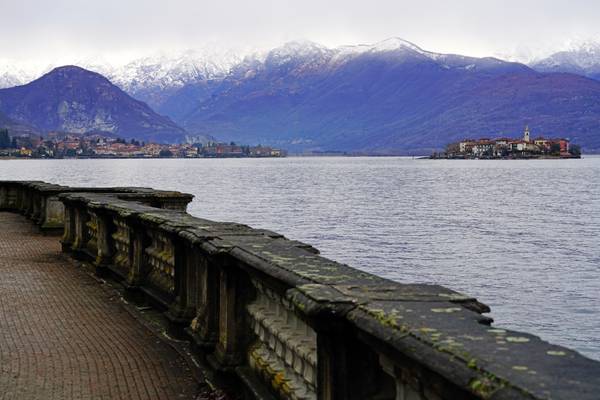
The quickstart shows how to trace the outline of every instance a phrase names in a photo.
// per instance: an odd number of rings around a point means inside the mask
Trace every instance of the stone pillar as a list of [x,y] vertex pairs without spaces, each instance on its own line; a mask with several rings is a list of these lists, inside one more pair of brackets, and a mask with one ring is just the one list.
[[113,230],[112,218],[104,213],[96,211],[95,212],[97,224],[97,255],[94,263],[96,267],[96,274],[99,276],[106,276],[108,271],[108,266],[112,263],[114,252],[114,245],[112,236]]
[[74,216],[74,240],[72,246],[72,250],[75,256],[81,257],[88,239],[88,230],[87,223],[89,219],[88,213],[86,209],[75,205]]
[[8,189],[7,195],[8,207],[9,209],[14,210],[18,210],[18,203],[19,189],[16,184],[11,184]]
[[70,204],[65,204],[64,209],[64,228],[63,235],[61,240],[62,252],[70,252],[74,244],[75,238],[75,223],[76,219],[75,210]]
[[193,258],[192,253],[193,251],[190,245],[184,245],[183,241],[177,237],[171,237],[174,249],[174,280],[175,286],[173,295],[174,300],[165,316],[169,321],[169,332],[176,337],[183,337],[184,330],[188,327],[195,314],[195,301],[196,281],[191,278],[193,266],[187,261]]
[[45,198],[45,205],[43,208],[43,212],[40,223],[41,225],[41,229],[46,232],[59,232],[63,231],[65,223],[65,209],[62,202],[58,199],[57,195],[50,195]]
[[30,188],[22,184],[21,189],[21,206],[22,204],[21,213],[24,215],[28,217],[30,214],[32,210],[32,194]]
[[8,192],[8,184],[4,183],[5,184],[0,184],[0,210],[2,210],[9,209]]
[[[394,380],[385,374],[379,362],[378,354],[373,351],[370,347],[359,341],[349,325],[333,316],[319,319],[317,332],[317,399],[322,400],[362,400],[366,398],[389,399],[398,399]],[[409,398],[399,398],[405,400]]]
[[[243,335],[247,333],[244,329],[244,318],[245,314],[242,288],[242,271],[226,263],[220,268],[219,275],[219,331],[218,340],[215,351],[215,357],[218,368],[225,370],[232,368],[242,363],[243,355]],[[247,282],[247,289],[251,288],[251,284]]]
[[26,201],[27,196],[26,195],[26,191],[27,189],[24,184],[20,183],[21,184],[17,184],[16,191],[16,209],[22,214],[24,214],[27,208]]
[[193,339],[198,347],[212,348],[217,341],[219,330],[218,322],[219,306],[219,275],[217,267],[217,261],[211,256],[202,252],[198,249],[192,249],[192,257],[188,260],[193,268],[189,268],[190,278],[196,282],[196,288],[195,293],[190,292],[190,295],[195,295],[196,314],[191,324],[191,331]]
[[125,294],[127,299],[134,302],[139,303],[143,302],[143,296],[139,290],[144,274],[145,276],[144,265],[144,251],[147,239],[142,227],[135,225],[131,225],[130,221],[126,221],[129,228],[129,269],[126,280],[124,284],[125,288]]
[[335,331],[330,329],[324,330],[317,330],[317,396],[318,400],[347,400],[349,394],[347,378],[347,351],[350,351],[345,345],[344,335],[337,335]]
[[32,192],[31,200],[32,202],[29,214],[28,215],[29,217],[34,223],[39,224],[40,220],[40,217],[42,213],[43,201],[43,196],[39,190],[34,189],[30,192]]

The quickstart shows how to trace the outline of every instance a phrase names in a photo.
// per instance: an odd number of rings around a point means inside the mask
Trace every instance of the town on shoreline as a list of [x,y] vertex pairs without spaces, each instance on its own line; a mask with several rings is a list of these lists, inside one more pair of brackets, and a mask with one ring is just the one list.
[[508,138],[504,138],[490,139],[486,138],[474,139],[466,139],[462,141],[447,144],[445,152],[435,153],[428,158],[435,159],[549,159],[560,159],[581,158],[581,150],[580,146],[570,143],[569,139],[561,138],[550,138],[538,137],[532,140],[529,128],[526,126],[522,139]]
[[86,135],[67,134],[63,135],[51,135],[47,137],[19,136],[9,137],[7,130],[0,130],[0,157],[7,158],[25,158],[48,159],[75,158],[251,158],[284,157],[288,154],[283,150],[261,145],[256,146],[240,145],[233,142],[227,143],[212,142],[202,143],[168,144],[146,143],[132,139],[128,141],[122,138],[110,137],[98,134]]

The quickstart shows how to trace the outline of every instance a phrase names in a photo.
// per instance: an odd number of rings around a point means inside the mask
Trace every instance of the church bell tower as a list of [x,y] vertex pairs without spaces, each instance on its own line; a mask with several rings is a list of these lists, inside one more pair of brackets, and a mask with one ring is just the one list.
[[530,133],[528,125],[527,125],[524,132],[523,140],[528,143],[530,142]]

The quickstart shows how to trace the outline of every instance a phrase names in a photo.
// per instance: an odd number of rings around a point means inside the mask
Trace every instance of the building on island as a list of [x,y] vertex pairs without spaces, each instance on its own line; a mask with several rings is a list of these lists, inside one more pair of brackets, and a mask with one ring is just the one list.
[[536,158],[545,157],[568,158],[579,158],[581,153],[579,145],[571,145],[569,139],[561,138],[549,138],[539,137],[532,139],[530,130],[527,125],[521,138],[517,139],[504,137],[493,139],[484,138],[476,139],[467,139],[447,145],[445,153],[434,154],[433,158]]

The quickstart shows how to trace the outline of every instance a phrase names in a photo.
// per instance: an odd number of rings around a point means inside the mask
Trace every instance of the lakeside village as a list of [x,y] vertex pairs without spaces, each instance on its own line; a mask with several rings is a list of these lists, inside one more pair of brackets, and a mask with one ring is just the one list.
[[59,135],[51,135],[47,138],[28,136],[9,136],[7,130],[0,129],[0,157],[23,158],[45,158],[49,159],[62,158],[250,158],[283,157],[287,155],[285,151],[266,146],[249,146],[239,145],[232,142],[228,144],[224,143],[211,142],[205,143],[167,144],[146,143],[135,140],[126,141],[120,138],[107,137],[102,135],[77,135],[73,134]]
[[533,139],[530,138],[530,130],[526,126],[522,139],[506,138],[489,139],[485,138],[475,140],[467,139],[447,145],[445,153],[435,153],[429,158],[436,159],[529,159],[552,158],[581,158],[581,150],[580,146],[572,144],[568,139],[560,138],[546,138],[540,137]]

